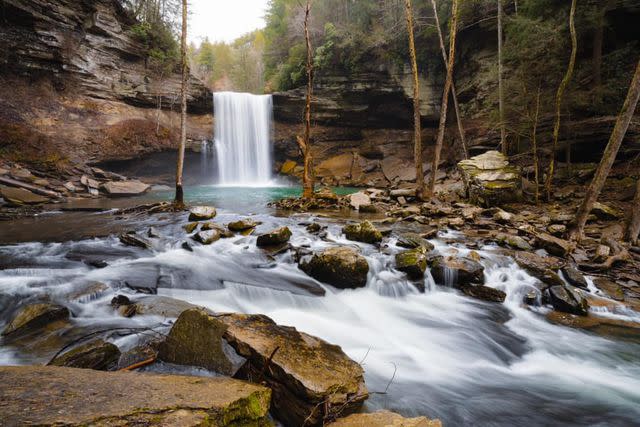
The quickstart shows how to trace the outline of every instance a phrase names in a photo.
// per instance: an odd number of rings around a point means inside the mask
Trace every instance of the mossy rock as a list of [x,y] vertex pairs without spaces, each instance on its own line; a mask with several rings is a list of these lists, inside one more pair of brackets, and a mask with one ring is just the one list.
[[1,335],[11,335],[21,333],[26,333],[45,326],[56,321],[69,319],[70,314],[69,310],[65,307],[59,305],[48,303],[41,303],[37,304],[32,304],[22,307],[4,329]]
[[484,267],[478,262],[468,258],[450,257],[441,257],[436,257],[431,260],[430,271],[436,283],[447,286],[451,286],[459,288],[471,284],[480,285],[484,284]]
[[221,233],[217,230],[204,230],[206,231],[201,231],[195,234],[193,237],[194,240],[204,245],[208,245],[212,244],[217,241],[221,238]]
[[409,278],[416,280],[423,278],[427,267],[427,258],[425,249],[421,247],[415,249],[409,250],[396,254],[395,259],[396,265],[396,269],[405,273],[406,273]]
[[49,362],[49,365],[55,366],[79,368],[101,370],[105,371],[114,369],[117,366],[121,353],[118,347],[112,343],[106,342],[101,339],[97,339],[88,343],[72,349],[56,357]]
[[241,232],[252,229],[260,225],[260,222],[257,222],[250,219],[242,219],[237,221],[231,222],[227,226],[230,231],[237,232]]
[[203,221],[213,219],[217,214],[215,207],[207,206],[197,206],[190,209],[188,221]]
[[364,221],[358,224],[350,224],[342,228],[342,230],[347,239],[360,242],[372,244],[378,243],[382,241],[383,235],[370,221]]
[[259,247],[264,247],[281,245],[288,242],[292,234],[289,228],[285,226],[267,233],[258,236],[256,245]]
[[434,250],[434,245],[420,235],[416,233],[404,233],[398,237],[397,246],[409,249],[423,248],[427,251]]
[[522,181],[520,168],[510,166],[507,157],[497,151],[489,151],[478,156],[459,162],[458,167],[461,173],[467,194],[471,202],[487,207],[497,206],[508,203],[522,200]]
[[365,258],[354,249],[350,247],[337,247],[327,249],[321,252],[314,254],[309,262],[302,262],[299,267],[309,275],[317,280],[342,289],[357,288],[366,286],[369,266]]

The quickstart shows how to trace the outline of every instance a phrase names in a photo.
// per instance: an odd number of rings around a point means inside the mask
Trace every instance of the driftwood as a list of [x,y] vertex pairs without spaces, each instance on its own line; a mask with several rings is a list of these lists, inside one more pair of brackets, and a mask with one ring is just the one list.
[[9,178],[4,177],[0,177],[0,183],[5,184],[10,186],[22,188],[30,191],[36,194],[52,198],[60,198],[61,194],[54,191],[48,190],[29,184]]

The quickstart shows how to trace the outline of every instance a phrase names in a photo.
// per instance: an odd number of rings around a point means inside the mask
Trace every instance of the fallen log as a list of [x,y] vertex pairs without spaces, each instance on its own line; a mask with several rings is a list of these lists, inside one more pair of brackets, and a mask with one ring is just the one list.
[[9,178],[4,177],[0,177],[0,183],[15,187],[22,188],[30,191],[36,194],[52,198],[62,198],[61,194],[54,191],[48,190],[29,184]]

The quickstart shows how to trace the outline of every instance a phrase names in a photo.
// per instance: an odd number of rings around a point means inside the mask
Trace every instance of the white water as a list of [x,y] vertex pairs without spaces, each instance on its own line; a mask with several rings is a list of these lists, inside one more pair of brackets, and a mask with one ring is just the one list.
[[272,176],[271,133],[272,111],[272,99],[270,95],[254,95],[246,93],[219,92],[214,94],[215,128],[215,147],[217,156],[218,176],[218,184],[224,186],[240,186],[244,187],[269,186]]

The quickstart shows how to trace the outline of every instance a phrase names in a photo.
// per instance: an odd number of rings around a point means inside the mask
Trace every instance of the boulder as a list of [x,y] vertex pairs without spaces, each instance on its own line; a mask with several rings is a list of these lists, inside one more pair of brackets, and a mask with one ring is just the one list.
[[368,194],[362,191],[355,193],[348,196],[350,205],[354,210],[359,210],[361,206],[371,205],[371,199]]
[[25,189],[19,188],[11,187],[0,185],[0,197],[10,204],[19,206],[26,205],[31,205],[42,204],[47,202],[50,200],[48,198],[31,192]]
[[565,285],[566,286],[551,286],[548,290],[550,301],[555,310],[567,313],[584,316],[588,316],[588,308],[589,308],[587,300],[581,295],[569,286]]
[[75,186],[73,182],[69,181],[65,183],[64,183],[63,187],[67,190],[72,193],[74,193],[78,191],[78,188]]
[[622,218],[624,215],[623,213],[612,207],[602,203],[596,202],[593,206],[592,211],[591,209],[591,214],[595,215],[598,219],[605,220],[614,220]]
[[347,417],[338,419],[333,423],[329,424],[329,427],[442,427],[442,423],[438,420],[431,420],[425,417],[405,418],[398,414],[384,410],[366,414],[353,414]]
[[249,219],[242,219],[237,221],[231,222],[227,225],[229,230],[235,232],[242,232],[256,227],[262,223]]
[[51,323],[62,320],[67,320],[71,314],[66,307],[50,303],[38,303],[24,306],[16,314],[5,328],[1,334],[5,336],[9,335],[26,333],[36,329],[42,328]]
[[505,233],[500,233],[496,235],[496,240],[499,244],[508,246],[519,250],[528,251],[532,250],[532,246],[523,238],[519,236]]
[[462,292],[466,295],[474,298],[490,302],[494,302],[501,303],[505,301],[506,297],[506,293],[500,290],[486,286],[480,285],[479,286],[473,285],[467,285],[461,287]]
[[150,315],[159,316],[167,318],[178,318],[182,312],[197,307],[185,301],[180,300],[164,296],[159,296],[155,295],[141,298],[129,305],[129,309],[126,317],[131,317],[135,315]]
[[280,173],[284,175],[292,175],[297,165],[296,161],[290,160],[286,160],[283,164],[280,169]]
[[183,227],[185,231],[189,234],[193,233],[197,228],[199,224],[198,222],[191,222],[189,223],[188,223]]
[[98,189],[100,185],[100,184],[97,180],[92,179],[85,175],[82,175],[81,179],[80,180],[81,184],[83,185],[88,189]]
[[220,238],[229,238],[234,237],[234,233],[223,226],[214,222],[208,222],[201,225],[201,231],[207,231],[214,230],[218,232],[220,236]]
[[229,328],[224,333],[225,340],[248,362],[237,375],[257,381],[264,381],[273,391],[273,399],[272,410],[276,418],[285,425],[297,426],[308,425],[312,426],[321,425],[324,418],[330,418],[340,413],[351,413],[359,408],[368,395],[364,380],[362,367],[345,355],[341,348],[290,327],[280,326],[264,315],[229,314],[216,317]]
[[552,235],[556,237],[558,237],[562,236],[566,233],[567,229],[566,225],[562,224],[552,224],[547,227],[547,231]]
[[258,247],[264,247],[281,245],[287,243],[292,235],[292,234],[289,228],[285,226],[280,228],[258,236],[256,243]]
[[159,347],[158,359],[175,364],[201,367],[225,375],[234,375],[238,369],[225,351],[223,339],[227,326],[205,309],[193,308],[185,311],[178,317],[167,338]]
[[190,209],[189,214],[188,221],[204,221],[209,220],[213,218],[217,215],[216,207],[206,206],[195,206]]
[[217,241],[221,238],[221,233],[217,230],[207,230],[201,231],[196,233],[193,237],[194,240],[204,245],[209,245]]
[[313,255],[309,262],[300,262],[300,268],[309,275],[317,280],[342,289],[349,288],[357,288],[366,286],[367,276],[369,270],[369,266],[365,258],[359,254],[357,250],[349,247],[337,247],[327,249]]
[[[192,426],[201,425],[224,426],[249,426],[268,425],[268,414],[272,392],[265,387],[227,378],[214,378],[127,372],[105,372],[59,367],[24,366],[20,367],[0,367],[0,382],[12,387],[0,387],[2,421],[8,425],[138,425]],[[25,410],[25,402],[29,402],[29,410]]]
[[588,288],[588,284],[584,276],[576,267],[572,266],[565,266],[561,270],[565,278],[570,285],[580,288],[586,289]]
[[522,184],[521,171],[516,167],[510,165],[507,158],[498,151],[489,151],[478,156],[459,162],[458,166],[464,182],[467,195],[471,202],[487,207],[496,206],[520,200],[522,196]]
[[373,244],[381,242],[383,237],[381,232],[369,221],[364,221],[358,224],[350,224],[342,228],[342,230],[345,235],[347,239],[360,242]]
[[114,369],[117,365],[121,354],[119,348],[112,343],[106,342],[101,339],[97,339],[83,345],[74,348],[56,357],[49,362],[48,365],[55,366],[79,368],[108,371]]
[[519,251],[514,254],[514,258],[517,264],[531,275],[541,281],[546,287],[553,286],[563,286],[564,282],[556,272],[558,270],[566,264],[560,258],[550,257],[543,257],[531,252],[527,252]]
[[137,247],[144,249],[151,249],[151,243],[145,238],[139,236],[134,233],[126,233],[119,236],[120,241],[123,245]]
[[150,186],[142,182],[133,180],[135,181],[110,181],[103,183],[101,187],[109,196],[116,197],[123,197],[140,195],[145,193],[149,190]]
[[446,286],[461,287],[471,284],[484,284],[484,267],[478,262],[468,258],[452,257],[446,257],[438,256],[431,260],[430,271],[436,283]]
[[423,278],[427,265],[427,261],[426,250],[421,247],[409,250],[396,254],[395,258],[396,266],[395,268],[400,271],[406,273],[409,278],[416,280]]
[[427,251],[434,250],[434,245],[420,235],[416,233],[403,233],[398,237],[397,246],[409,249],[423,248]]
[[540,233],[536,235],[536,243],[539,248],[545,249],[548,253],[552,255],[561,257],[565,257],[571,252],[575,249],[575,245],[568,241],[558,238],[546,233]]

